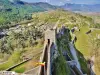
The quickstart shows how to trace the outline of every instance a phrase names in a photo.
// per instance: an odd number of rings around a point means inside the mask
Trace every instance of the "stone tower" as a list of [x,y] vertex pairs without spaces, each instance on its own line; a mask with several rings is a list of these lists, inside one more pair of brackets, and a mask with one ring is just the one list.
[[56,29],[49,29],[45,31],[45,41],[50,41],[51,44],[52,42],[55,43],[56,41]]

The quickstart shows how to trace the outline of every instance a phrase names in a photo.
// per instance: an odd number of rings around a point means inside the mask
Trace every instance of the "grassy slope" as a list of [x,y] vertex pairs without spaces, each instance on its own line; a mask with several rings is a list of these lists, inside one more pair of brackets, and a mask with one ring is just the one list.
[[[98,33],[100,37],[100,30],[95,30],[90,34],[93,35],[93,38],[96,38]],[[99,65],[95,64],[95,69],[96,75],[100,75],[100,72]],[[100,51],[99,50],[99,52],[100,52]],[[99,58],[99,57],[98,56],[98,58]],[[95,59],[96,59],[96,58],[95,57]]]
[[37,66],[36,64],[39,60],[40,56],[40,54],[39,54],[35,56],[32,60],[21,65],[11,70],[17,72],[18,73],[22,73],[33,68]]
[[40,22],[49,23],[47,24],[54,23],[54,24],[59,20],[60,20],[59,24],[61,25],[65,25],[73,27],[74,25],[78,25],[84,23],[86,21],[92,23],[89,17],[85,17],[81,15],[73,13],[68,11],[61,10],[58,10],[54,11],[50,11],[41,13],[33,14],[33,19],[37,20],[35,21],[39,20]]
[[2,64],[0,64],[0,70],[4,70],[10,67],[15,64],[17,64],[20,60],[21,51],[15,51],[12,55],[8,60],[6,63]]
[[[87,32],[91,29],[87,26],[83,26],[82,29],[81,27],[79,32],[75,32],[77,39],[76,44],[75,42],[76,49],[78,49],[83,55],[87,57],[91,55],[88,53],[90,53],[90,49],[91,49],[89,45],[90,39],[91,39],[89,35],[85,33]],[[95,35],[100,34],[100,30],[95,30],[95,29],[89,34],[92,35],[92,38],[97,38],[97,36]]]
[[87,25],[83,25],[80,29],[80,31],[75,31],[75,34],[77,38],[77,41],[75,43],[75,47],[77,51],[78,57],[81,67],[82,70],[84,74],[86,73],[87,75],[88,71],[87,64],[87,60],[84,58],[87,56],[89,56],[89,52],[88,48],[89,50],[88,43],[88,34],[87,36],[86,32],[89,31],[89,27]]
[[[15,51],[10,57],[6,63],[0,64],[0,70],[4,70],[16,64],[21,62],[22,61],[21,56],[24,55],[27,57],[30,57],[35,56],[32,60],[23,64],[22,64],[19,66],[13,69],[13,71],[15,71],[19,73],[21,73],[25,72],[25,71],[30,69],[34,67],[34,65],[30,64],[32,65],[28,65],[28,64],[34,62],[32,63],[37,62],[38,62],[41,52],[40,54],[41,50],[42,52],[43,47],[44,46],[39,43],[37,46],[33,47],[26,48],[20,51]],[[37,55],[37,53],[38,53],[38,54]]]
[[[84,60],[84,58],[87,59],[90,57],[91,48],[90,45],[91,37],[85,33],[88,31],[89,31],[89,27],[87,26],[82,26],[84,27],[80,28],[80,32],[77,32],[75,33],[77,37],[77,40],[75,44],[76,48],[79,52],[80,52],[82,53],[78,53],[79,58],[78,56],[79,60],[79,61],[81,65],[81,67],[84,73],[88,73],[87,64],[86,65],[86,60]],[[97,38],[97,36],[95,35],[99,34],[100,36],[100,30],[94,30],[89,34],[93,37],[91,38]],[[96,67],[96,72],[97,70],[96,74],[99,74],[99,72],[97,68]],[[81,58],[79,57],[81,56]],[[83,55],[81,55],[81,54],[82,54]]]
[[86,33],[88,30],[89,32],[89,27],[87,26],[83,26],[85,27],[80,28],[80,32],[76,32],[77,40],[75,44],[77,50],[78,49],[83,55],[88,56],[89,55],[89,51],[87,50],[89,50],[88,43],[88,39],[89,39],[87,34]]
[[[22,73],[37,66],[36,64],[39,60],[41,53],[40,54],[41,50],[42,52],[43,46],[36,46],[38,47],[28,49],[29,51],[24,54],[26,55],[30,55],[31,54],[35,57],[30,61],[25,63],[11,70],[19,73]],[[32,51],[32,49],[33,49],[33,50]]]

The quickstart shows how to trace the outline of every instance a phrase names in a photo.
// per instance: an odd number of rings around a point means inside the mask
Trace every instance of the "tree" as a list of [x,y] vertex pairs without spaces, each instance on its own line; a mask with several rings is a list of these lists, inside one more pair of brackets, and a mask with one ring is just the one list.
[[1,40],[0,41],[0,51],[3,53],[8,53],[8,49],[7,49],[5,40],[3,39]]
[[90,34],[89,37],[89,46],[91,49],[90,55],[93,56],[93,55],[98,56],[98,51],[100,47],[99,43],[100,45],[99,39],[95,38]]
[[10,39],[8,39],[7,42],[7,46],[9,51],[14,51],[14,48],[12,44],[12,40]]
[[17,47],[20,48],[25,48],[25,43],[24,39],[19,39],[17,40],[18,42]]

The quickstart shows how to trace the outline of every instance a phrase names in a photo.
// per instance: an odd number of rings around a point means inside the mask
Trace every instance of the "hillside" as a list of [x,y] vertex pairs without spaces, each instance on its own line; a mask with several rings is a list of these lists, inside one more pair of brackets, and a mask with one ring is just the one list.
[[87,12],[81,12],[80,14],[91,17],[93,20],[94,18],[94,22],[97,24],[93,27],[97,28],[100,28],[100,13],[91,12],[85,13]]
[[30,4],[25,2],[23,2],[19,0],[0,0],[0,28],[7,28],[12,26],[19,22],[24,20],[28,20],[32,19],[31,14],[34,12],[40,12],[50,10],[56,9],[56,6],[53,6],[47,3],[41,3],[43,2],[39,3],[34,3]]
[[[93,44],[90,43],[93,42],[92,38],[93,39],[96,39],[100,40],[99,38],[100,34],[100,30],[99,29],[95,29],[95,27],[97,24],[92,17],[88,16],[84,16],[80,14],[74,13],[69,11],[61,10],[57,10],[55,11],[51,11],[39,13],[33,14],[33,21],[30,23],[34,25],[36,24],[39,29],[39,30],[44,31],[48,28],[52,28],[55,24],[58,24],[58,27],[61,27],[63,25],[69,28],[70,29],[74,29],[72,28],[77,27],[79,30],[76,29],[74,33],[72,34],[75,34],[77,39],[76,38],[76,42],[74,43],[79,57],[79,61],[81,64],[81,65],[83,72],[87,72],[87,62],[83,62],[85,61],[89,61],[87,60],[92,58],[90,57],[93,56],[96,51],[97,50],[92,50],[94,49],[93,46],[94,48]],[[96,56],[97,59],[96,59],[95,63],[97,62],[98,59],[99,61],[99,55],[98,57]],[[90,31],[91,30],[90,34],[86,33]],[[96,42],[98,41],[94,40]],[[96,69],[98,69],[97,66]],[[98,71],[97,74],[99,74]],[[99,46],[98,49],[99,51]],[[98,65],[100,64],[96,64],[97,65]],[[97,26],[96,28],[98,28]],[[98,44],[100,44],[99,42]],[[96,45],[95,47],[97,47]],[[73,36],[72,37],[73,39]]]
[[[98,29],[94,29],[94,27],[96,24],[92,18],[90,17],[68,11],[59,9],[60,10],[54,10],[42,12],[34,13],[32,15],[32,19],[24,22],[17,26],[18,27],[13,27],[8,30],[4,30],[7,32],[7,36],[4,37],[0,39],[0,52],[1,50],[0,57],[0,62],[1,62],[0,66],[0,70],[4,70],[15,64],[20,62],[23,61],[23,57],[30,58],[34,56],[34,54],[36,58],[33,58],[32,60],[25,63],[11,70],[18,72],[19,73],[27,72],[26,71],[31,69],[34,67],[36,67],[37,66],[32,64],[35,63],[40,60],[39,59],[39,58],[43,49],[43,41],[44,34],[43,34],[45,30],[49,29],[55,26],[55,24],[58,25],[58,29],[64,26],[68,28],[70,29],[68,30],[73,30],[73,28],[77,28],[76,29],[73,33],[70,33],[70,37],[66,36],[69,34],[65,33],[67,35],[65,35],[58,39],[58,46],[59,50],[62,49],[66,51],[67,49],[70,56],[71,57],[69,48],[68,43],[69,41],[67,40],[73,40],[73,34],[75,34],[77,39],[76,40],[74,43],[74,45],[77,51],[78,60],[81,66],[83,73],[88,73],[87,63],[88,59],[90,59],[94,54],[98,53],[99,54],[95,57],[97,58],[96,61],[97,61],[96,64],[97,65],[99,66],[99,56],[98,58],[100,51],[99,53],[100,45],[99,47],[100,34],[100,30]],[[57,67],[61,66],[63,63],[63,66],[65,65],[65,60],[63,56],[61,55],[60,59],[54,61],[60,64],[53,63],[57,65],[55,66]],[[58,74],[61,70],[62,74],[66,74],[66,67],[62,67],[58,69],[56,68],[56,74]],[[99,74],[99,69],[97,66],[96,69],[97,75]],[[93,30],[89,33],[86,33],[90,30]],[[94,47],[94,42],[96,42],[95,44],[95,48],[92,47]],[[62,57],[64,62],[61,61]],[[36,54],[39,52],[40,54]],[[11,59],[16,58],[13,60]],[[96,40],[94,40],[95,37]],[[4,62],[6,63],[1,63]],[[12,63],[7,63],[10,62]],[[68,70],[67,71],[70,73]],[[92,41],[93,43],[91,43]],[[93,41],[92,39],[93,38]],[[60,54],[60,51],[59,52]]]

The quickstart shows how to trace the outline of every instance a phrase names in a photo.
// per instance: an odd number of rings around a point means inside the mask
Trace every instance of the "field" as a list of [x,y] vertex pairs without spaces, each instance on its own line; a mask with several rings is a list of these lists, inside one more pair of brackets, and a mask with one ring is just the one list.
[[[91,33],[87,34],[85,33],[87,32],[91,29],[87,26],[85,26],[79,29],[81,30],[79,32],[75,32],[77,39],[76,43],[75,41],[75,46],[79,53],[78,52],[79,61],[81,64],[82,69],[86,72],[88,71],[86,66],[86,62],[85,61],[87,61],[90,57],[91,59],[91,54],[93,47],[91,44],[92,40],[93,39],[94,39],[98,38],[97,34],[98,35],[100,36],[100,30],[98,29],[93,29],[93,31]],[[95,65],[96,74],[99,75],[99,71],[96,64]],[[80,59],[80,56],[84,56],[82,57]],[[81,54],[83,55],[80,55]],[[86,60],[84,60],[84,59],[85,59]]]
[[75,33],[77,38],[77,40],[75,44],[76,48],[77,49],[85,56],[89,56],[89,49],[88,44],[89,46],[88,41],[89,37],[88,36],[86,33],[88,30],[89,32],[89,27],[87,26],[83,26],[85,27],[80,28],[80,31]]

